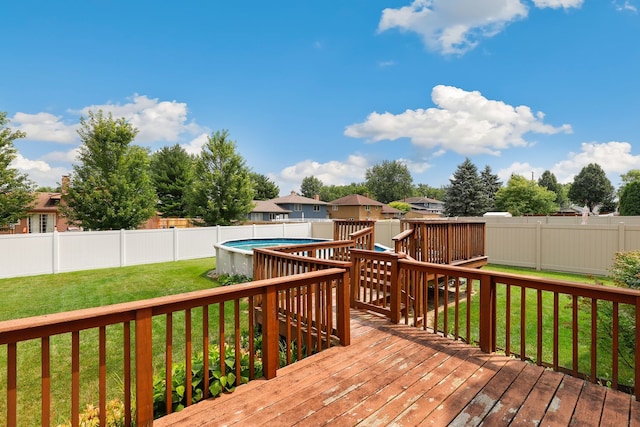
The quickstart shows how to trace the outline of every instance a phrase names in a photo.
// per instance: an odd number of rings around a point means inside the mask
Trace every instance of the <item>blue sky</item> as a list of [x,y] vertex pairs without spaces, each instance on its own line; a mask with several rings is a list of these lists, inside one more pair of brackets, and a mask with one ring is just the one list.
[[303,177],[314,175],[329,185],[363,181],[366,169],[387,159],[406,162],[415,182],[442,187],[467,156],[482,170],[486,164],[506,182],[513,172],[536,178],[545,170],[551,170],[561,182],[570,182],[584,165],[599,163],[617,188],[621,174],[640,166],[640,0],[467,0],[213,1],[76,1],[52,2],[25,0],[6,2],[0,11],[3,63],[0,67],[0,111],[7,111],[11,128],[25,130],[27,137],[16,142],[19,155],[13,164],[40,185],[54,185],[70,172],[80,141],[76,132],[80,118],[100,109],[129,120],[140,131],[134,143],[154,149],[178,143],[196,154],[209,134],[226,128],[250,168],[275,180],[283,195],[298,189]]

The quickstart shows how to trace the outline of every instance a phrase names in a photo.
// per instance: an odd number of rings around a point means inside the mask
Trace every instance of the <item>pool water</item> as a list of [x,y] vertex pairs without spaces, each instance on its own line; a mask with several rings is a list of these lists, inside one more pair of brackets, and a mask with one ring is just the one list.
[[262,248],[267,247],[282,246],[303,244],[316,243],[323,240],[319,239],[301,238],[262,238],[258,239],[254,239],[232,240],[224,242],[224,246],[242,250],[250,251],[255,248]]

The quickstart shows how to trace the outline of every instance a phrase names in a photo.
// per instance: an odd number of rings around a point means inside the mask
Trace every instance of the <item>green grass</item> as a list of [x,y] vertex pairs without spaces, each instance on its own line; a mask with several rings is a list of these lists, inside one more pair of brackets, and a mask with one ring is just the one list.
[[[572,320],[572,298],[566,295],[559,295],[559,366],[572,369],[573,359],[571,342],[573,337]],[[549,272],[496,265],[487,265],[482,270],[539,277],[541,278],[568,281],[579,283],[613,286],[611,278],[567,273]],[[590,300],[580,298],[578,314],[578,363],[579,371],[589,374],[591,363],[591,327]],[[534,361],[537,360],[538,295],[536,290],[526,290],[526,305],[524,335],[526,357]],[[542,362],[553,363],[553,313],[554,301],[552,292],[541,292],[543,331],[549,331],[542,334]],[[522,311],[520,287],[511,287],[511,330],[509,343],[511,352],[519,354],[521,350],[522,332],[520,320]],[[496,298],[497,312],[496,342],[499,349],[506,349],[506,315],[507,297],[506,286],[498,285]],[[598,348],[597,363],[597,377],[602,378],[611,378],[611,368],[612,364],[611,349],[604,345],[606,338],[599,335],[600,344]],[[478,340],[479,312],[479,284],[475,283],[471,309],[472,341]],[[633,367],[625,366],[621,360],[619,380],[621,384],[631,385],[633,380]],[[460,311],[460,335],[464,337],[467,333],[462,320],[466,318],[467,302],[461,302]],[[454,310],[450,307],[448,311],[449,325],[449,334],[453,333]],[[439,328],[443,327],[443,316],[439,316]],[[600,305],[606,304],[599,301]]]
[[[215,258],[193,260],[118,268],[6,279],[0,280],[0,320],[14,319],[151,298],[215,287],[219,285],[206,274],[215,267]],[[40,423],[40,340],[18,343],[18,420],[20,425],[36,425]],[[51,337],[51,360],[52,422],[60,424],[70,419],[71,341],[70,333]],[[81,409],[88,403],[97,404],[98,394],[98,330],[81,331],[80,363]],[[123,339],[123,325],[107,326],[107,381],[108,399],[123,397],[122,343]],[[153,349],[155,370],[158,374],[164,368],[165,316],[158,316],[153,319]],[[173,315],[173,362],[184,360],[185,336],[184,312]],[[193,353],[202,352],[202,309],[193,309],[192,330]],[[217,341],[218,305],[209,307],[210,341]],[[226,339],[233,337],[233,304],[225,304]],[[0,400],[0,425],[6,422],[6,398]],[[0,390],[6,390],[6,369],[0,369]],[[0,346],[0,366],[6,367],[6,346]]]

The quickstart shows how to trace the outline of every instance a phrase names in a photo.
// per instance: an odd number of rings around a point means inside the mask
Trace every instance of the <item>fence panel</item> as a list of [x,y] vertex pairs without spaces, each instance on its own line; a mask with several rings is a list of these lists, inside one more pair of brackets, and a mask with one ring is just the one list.
[[48,232],[47,234],[19,235],[12,235],[0,236],[0,278],[51,273],[54,257],[53,234]]
[[53,233],[54,239],[57,237],[58,241],[58,259],[57,268],[47,273],[64,272],[93,269],[117,267],[122,265],[121,252],[121,231],[102,231],[100,232],[77,232]]

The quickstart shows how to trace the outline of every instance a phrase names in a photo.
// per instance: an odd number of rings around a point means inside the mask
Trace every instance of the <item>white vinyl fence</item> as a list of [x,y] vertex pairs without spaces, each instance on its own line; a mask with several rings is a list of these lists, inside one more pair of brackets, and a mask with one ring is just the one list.
[[276,224],[243,226],[183,228],[148,230],[132,230],[85,232],[59,232],[36,234],[0,235],[0,278],[24,276],[144,264],[210,257],[215,256],[215,244],[226,240],[267,237],[309,238],[311,234],[311,223]]

